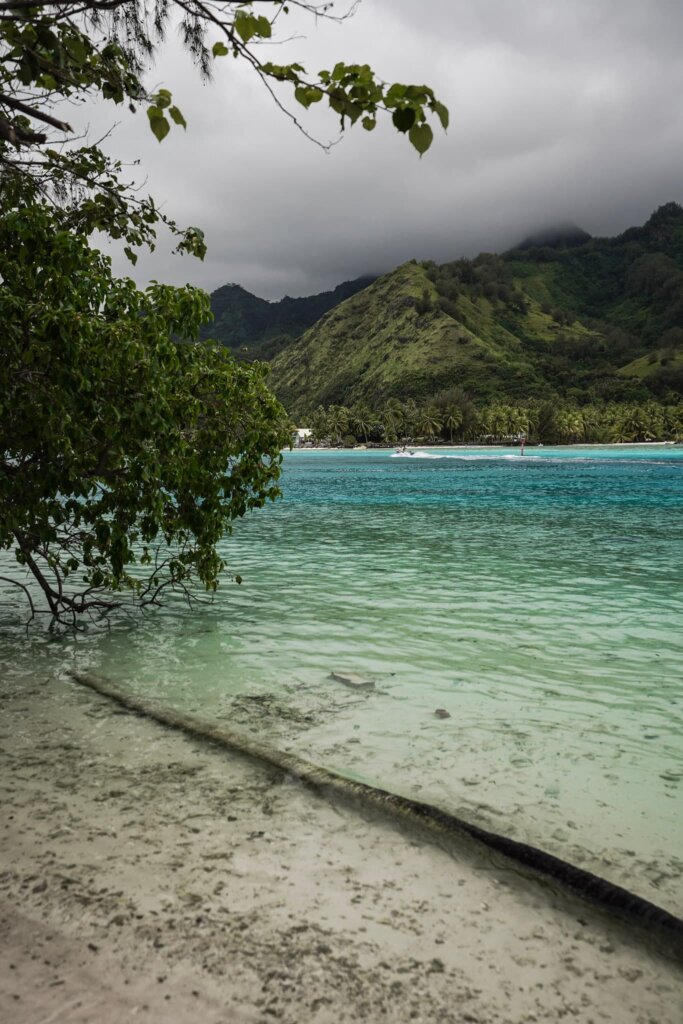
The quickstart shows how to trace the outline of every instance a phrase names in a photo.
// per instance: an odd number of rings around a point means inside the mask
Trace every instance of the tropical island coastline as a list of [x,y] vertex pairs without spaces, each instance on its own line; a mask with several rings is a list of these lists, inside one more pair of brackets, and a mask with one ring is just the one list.
[[[590,450],[667,448],[680,446],[683,442],[667,440],[653,440],[641,442],[611,442],[607,443],[591,442],[577,442],[572,445],[553,445],[540,442],[525,442],[525,450],[548,449],[551,453],[554,448],[562,449],[570,447],[574,450],[586,449]],[[407,446],[411,448],[425,448],[438,451],[487,451],[499,448],[507,450],[520,450],[520,443],[512,444],[504,441],[483,443],[473,442],[465,442],[458,444],[450,444],[446,442],[408,441]],[[283,454],[294,449],[298,452],[313,451],[357,451],[370,450],[397,451],[397,444],[380,442],[358,445],[337,445],[321,442],[282,448]]]
[[[0,5],[0,181],[0,766],[3,788],[0,839],[1,1024],[384,1024],[678,1024],[683,990],[682,656],[683,228],[679,94],[683,7],[635,5],[618,19],[598,4],[434,4],[243,0],[23,0]],[[350,19],[349,53],[340,60],[336,29]]]

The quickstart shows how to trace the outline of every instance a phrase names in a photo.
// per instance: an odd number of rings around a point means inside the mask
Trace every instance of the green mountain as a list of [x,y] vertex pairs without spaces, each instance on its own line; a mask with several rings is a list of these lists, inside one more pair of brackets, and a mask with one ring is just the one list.
[[329,310],[371,283],[374,278],[366,276],[339,285],[333,290],[306,297],[294,298],[287,296],[277,302],[270,302],[254,295],[237,284],[228,284],[214,291],[210,297],[214,321],[202,329],[200,337],[216,339],[234,351],[238,358],[258,359],[270,359],[293,340],[299,337]]
[[571,241],[560,231],[553,246],[533,237],[504,255],[485,254],[440,265],[411,261],[385,275],[330,310],[297,341],[289,343],[273,361],[270,384],[292,414],[306,413],[318,406],[363,404],[375,408],[393,398],[423,403],[457,386],[476,402],[564,399],[575,403],[606,402],[679,401],[683,393],[683,208],[674,202],[659,208],[643,227],[633,228],[614,238],[591,238],[572,226]]

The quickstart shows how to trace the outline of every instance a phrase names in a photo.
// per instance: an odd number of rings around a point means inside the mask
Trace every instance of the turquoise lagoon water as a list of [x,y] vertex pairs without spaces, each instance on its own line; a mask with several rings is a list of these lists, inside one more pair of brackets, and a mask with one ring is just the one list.
[[[528,450],[523,459],[515,449],[424,450],[423,458],[399,458],[388,450],[287,452],[282,481],[284,500],[240,522],[225,547],[230,563],[245,582],[225,585],[212,603],[189,610],[177,602],[142,618],[123,616],[106,628],[52,641],[35,631],[17,641],[16,614],[6,610],[0,621],[0,640],[8,658],[57,671],[77,664],[205,716],[224,718],[342,773],[438,804],[487,827],[536,844],[612,879],[677,912],[683,905],[683,449],[657,446]],[[330,678],[330,672],[353,673],[376,683],[373,691],[354,691]]]

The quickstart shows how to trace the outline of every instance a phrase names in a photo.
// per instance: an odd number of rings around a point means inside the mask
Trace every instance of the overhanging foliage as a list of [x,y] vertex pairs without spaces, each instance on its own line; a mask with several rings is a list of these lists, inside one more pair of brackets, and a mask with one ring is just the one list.
[[0,547],[15,547],[18,559],[33,571],[54,617],[69,617],[87,609],[110,607],[112,602],[97,591],[133,587],[144,601],[154,600],[163,586],[185,586],[194,576],[212,590],[224,565],[215,547],[236,517],[278,495],[280,449],[289,439],[281,407],[266,388],[262,367],[237,365],[224,349],[207,343],[189,343],[208,316],[208,296],[195,288],[178,289],[156,284],[141,292],[131,280],[112,278],[109,259],[90,248],[81,236],[63,228],[57,215],[47,205],[35,204],[6,214],[0,223],[0,314],[4,335],[0,375]]

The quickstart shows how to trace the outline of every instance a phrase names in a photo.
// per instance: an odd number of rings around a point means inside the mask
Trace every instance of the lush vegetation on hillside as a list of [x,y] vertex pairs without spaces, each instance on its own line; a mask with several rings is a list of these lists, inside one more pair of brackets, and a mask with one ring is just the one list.
[[577,407],[619,405],[676,404],[683,394],[683,209],[673,202],[659,208],[642,228],[633,228],[612,239],[590,239],[582,244],[520,247],[501,256],[490,254],[439,265],[432,262],[404,264],[331,310],[298,341],[287,346],[273,362],[271,384],[292,415],[308,417],[318,407],[361,405],[377,411],[393,399],[423,408],[456,388],[479,410],[497,403],[534,408],[546,402]]
[[343,301],[369,285],[375,279],[368,276],[342,283],[333,290],[298,298],[286,296],[278,302],[270,302],[251,293],[237,284],[228,284],[211,293],[210,300],[213,322],[203,327],[200,336],[204,339],[214,339],[232,350],[235,357],[251,361],[256,358],[270,360],[320,319],[323,315]]

